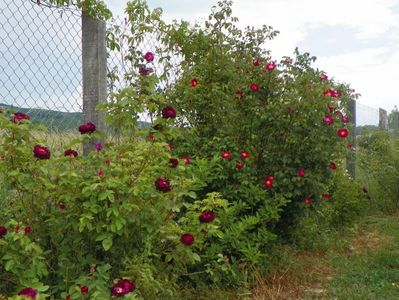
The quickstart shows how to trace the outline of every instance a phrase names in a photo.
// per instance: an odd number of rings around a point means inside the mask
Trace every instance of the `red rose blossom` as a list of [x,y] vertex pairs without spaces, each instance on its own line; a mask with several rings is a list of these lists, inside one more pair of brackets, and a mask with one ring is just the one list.
[[5,235],[7,234],[7,228],[3,226],[0,226],[0,238],[1,238]]
[[253,61],[253,65],[256,67],[260,65],[260,58],[258,57]]
[[250,154],[249,153],[244,151],[244,152],[241,153],[240,156],[243,160],[244,159],[249,158]]
[[328,76],[326,74],[322,74],[320,78],[322,80],[328,80]]
[[66,205],[62,202],[59,203],[59,208],[60,210],[64,210],[66,206],[64,206]]
[[154,59],[154,53],[150,52],[146,52],[148,53],[145,53],[144,58],[147,62],[152,62]]
[[80,125],[79,128],[79,132],[82,134],[88,134],[93,133],[96,129],[96,127],[94,123],[90,122],[88,122],[88,123]]
[[80,286],[81,293],[83,294],[87,294],[89,290],[90,289],[86,286]]
[[160,177],[162,178],[158,178],[155,182],[155,186],[157,190],[163,192],[167,192],[171,191],[172,187],[171,188],[170,181],[168,179],[164,178]]
[[110,159],[106,159],[105,162],[105,163],[108,167],[109,165],[110,167],[111,161]]
[[101,143],[97,143],[95,144],[95,148],[97,151],[101,151],[103,149],[103,145]]
[[175,118],[176,116],[176,111],[172,106],[168,106],[162,109],[162,117],[165,119],[171,118]]
[[32,288],[23,288],[25,289],[21,289],[18,294],[20,296],[25,296],[26,298],[35,299],[38,293],[37,290],[36,290]]
[[336,170],[337,168],[337,167],[335,163],[334,162],[330,162],[329,167],[331,168],[329,169]]
[[46,147],[39,145],[35,145],[33,151],[34,157],[38,158],[39,159],[49,159],[51,155],[50,150]]
[[23,120],[30,120],[29,114],[28,116],[27,114],[20,112],[16,112],[11,115],[11,121],[16,124],[21,124],[19,123]]
[[311,199],[305,199],[304,201],[305,205],[310,206],[313,204],[313,200]]
[[78,152],[72,149],[69,149],[65,151],[64,154],[65,157],[76,157],[78,156]]
[[337,133],[338,137],[342,138],[346,138],[347,137],[349,133],[347,129],[343,128],[339,129],[338,129]]
[[98,172],[98,175],[101,179],[104,175],[104,173],[102,169],[101,168]]
[[149,136],[149,141],[152,142],[155,140],[155,137],[153,133],[152,132]]
[[330,125],[334,124],[334,120],[332,116],[330,115],[326,115],[323,117],[323,121],[326,125]]
[[258,92],[260,89],[259,85],[254,83],[253,82],[250,86],[250,89],[255,92]]
[[25,235],[26,234],[30,234],[32,230],[31,227],[28,226],[24,228]]
[[212,222],[215,218],[215,213],[212,211],[203,211],[199,217],[200,222],[203,223],[207,223]]
[[245,166],[246,165],[242,162],[237,162],[236,165],[236,169],[243,169]]
[[332,112],[336,109],[335,108],[334,105],[333,105],[329,103],[328,102],[327,107],[331,113]]
[[182,161],[183,160],[185,165],[187,165],[191,164],[190,157],[187,155],[186,155],[182,157]]
[[276,67],[275,63],[273,62],[268,63],[265,67],[265,70],[268,71],[273,71]]
[[134,291],[135,287],[135,285],[133,281],[126,279],[121,279],[116,283],[115,283],[111,289],[111,295],[116,296],[123,296]]
[[71,300],[71,296],[69,295],[68,294],[65,298],[65,300]]
[[191,80],[191,85],[192,87],[196,87],[198,84],[198,80],[194,78],[194,79]]
[[333,196],[330,194],[323,194],[322,197],[324,199],[329,199]]
[[189,233],[186,233],[181,235],[180,240],[183,244],[187,246],[191,246],[194,242],[194,237],[193,235]]
[[178,159],[174,158],[170,158],[169,162],[169,166],[172,168],[176,168],[179,162]]
[[275,176],[270,176],[266,177],[266,178],[264,182],[264,186],[265,184],[266,189],[271,189],[273,187],[274,177]]
[[222,152],[220,155],[223,159],[232,160],[233,158],[231,153],[227,152]]
[[296,171],[298,172],[296,172],[299,177],[304,177],[305,175],[305,170],[302,168],[301,168]]

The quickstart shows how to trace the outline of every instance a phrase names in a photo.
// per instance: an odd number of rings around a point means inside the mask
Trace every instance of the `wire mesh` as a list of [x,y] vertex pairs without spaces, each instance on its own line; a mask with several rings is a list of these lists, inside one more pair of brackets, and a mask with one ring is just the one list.
[[62,130],[74,128],[82,121],[82,83],[81,34],[81,16],[79,11],[75,9],[64,9],[39,5],[32,1],[22,0],[5,0],[0,3],[0,105],[7,108],[9,107],[29,114],[33,122],[43,124],[49,128]]

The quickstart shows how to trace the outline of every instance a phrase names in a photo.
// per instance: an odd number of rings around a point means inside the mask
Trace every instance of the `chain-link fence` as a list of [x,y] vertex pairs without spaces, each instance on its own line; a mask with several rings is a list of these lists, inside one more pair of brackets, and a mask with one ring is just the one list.
[[[0,106],[11,107],[29,114],[34,122],[43,124],[50,128],[65,129],[75,128],[83,121],[82,78],[82,20],[81,11],[73,8],[66,9],[39,5],[34,0],[5,0],[0,3]],[[128,36],[132,36],[129,24],[126,19],[116,19],[107,24],[107,28],[115,34],[116,42],[121,46],[118,51],[109,49],[107,62],[108,76],[108,93],[116,92],[123,87],[134,84],[128,74],[137,73],[140,66],[136,62],[126,59],[130,52],[138,53],[154,52],[158,49],[163,48],[156,32],[146,35],[142,42],[129,42]],[[381,110],[356,103],[356,126],[378,126],[386,129],[386,115]],[[150,68],[158,75],[163,74],[164,66],[155,56],[154,62],[142,67]],[[177,53],[170,53],[171,59],[167,62],[179,68],[180,58]],[[160,90],[165,89],[171,82],[162,81],[159,85]],[[151,118],[147,113],[140,116],[142,121],[150,122]]]
[[0,3],[0,106],[14,108],[29,114],[34,123],[41,123],[52,129],[66,129],[73,128],[82,121],[82,83],[81,42],[81,15],[80,10],[51,8],[26,0],[5,0]]

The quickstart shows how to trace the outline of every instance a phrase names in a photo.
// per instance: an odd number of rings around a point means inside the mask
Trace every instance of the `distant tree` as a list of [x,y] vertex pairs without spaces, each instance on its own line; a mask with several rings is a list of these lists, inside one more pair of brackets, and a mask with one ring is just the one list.
[[394,132],[398,132],[399,130],[399,110],[397,106],[395,106],[393,110],[391,112],[388,117],[388,127],[390,131]]

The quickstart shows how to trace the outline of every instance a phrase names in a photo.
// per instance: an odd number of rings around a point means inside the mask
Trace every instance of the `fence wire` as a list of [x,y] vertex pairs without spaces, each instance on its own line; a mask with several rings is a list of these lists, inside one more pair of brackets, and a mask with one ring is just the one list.
[[81,16],[78,10],[44,6],[39,5],[30,0],[5,0],[0,3],[0,106],[13,108],[29,114],[33,122],[42,124],[51,129],[66,129],[75,128],[82,120],[82,77],[81,42]]

